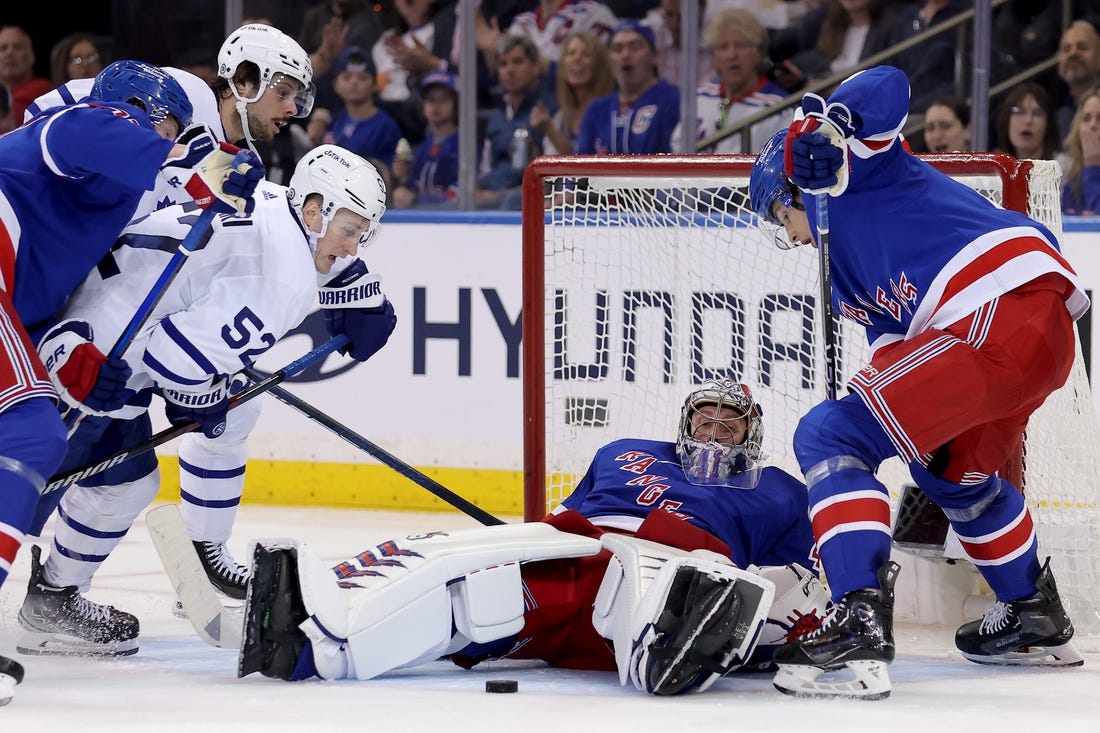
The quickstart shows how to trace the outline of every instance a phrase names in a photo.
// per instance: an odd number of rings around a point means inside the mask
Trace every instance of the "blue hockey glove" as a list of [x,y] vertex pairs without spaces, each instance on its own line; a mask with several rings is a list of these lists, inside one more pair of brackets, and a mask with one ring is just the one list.
[[[255,204],[251,198],[259,181],[263,180],[266,171],[262,163],[254,153],[217,140],[207,126],[191,125],[175,142],[187,148],[182,154],[167,160],[161,168],[172,186],[182,186],[202,209],[213,207],[218,213],[251,213]],[[184,169],[184,176],[173,175],[173,169]]]
[[47,331],[37,348],[61,400],[66,404],[86,414],[101,415],[121,408],[136,393],[125,387],[133,371],[125,361],[118,358],[109,359],[94,345],[91,325],[85,320],[71,319],[62,322]]
[[225,430],[229,406],[228,398],[242,389],[246,382],[243,377],[228,380],[222,376],[211,380],[204,391],[184,392],[169,388],[161,388],[161,394],[165,401],[165,415],[169,422],[175,426],[198,423],[207,438],[215,438],[222,434]]
[[397,319],[392,305],[387,299],[380,307],[369,309],[346,308],[342,309],[328,309],[324,310],[326,328],[331,336],[346,334],[351,342],[341,351],[357,361],[365,361],[379,351],[387,342],[397,323]]
[[319,301],[324,313],[327,330],[331,336],[346,334],[351,343],[341,351],[359,361],[365,361],[384,346],[395,327],[397,319],[393,308],[381,290],[378,276],[369,272],[363,260],[357,260],[319,290]]
[[805,117],[790,124],[785,140],[784,161],[785,173],[799,188],[813,194],[827,193],[833,196],[841,195],[846,189],[848,181],[848,150],[847,139],[854,137],[858,129],[858,125],[845,105],[836,103],[826,105],[823,99],[817,95],[811,93],[804,95],[802,107]]

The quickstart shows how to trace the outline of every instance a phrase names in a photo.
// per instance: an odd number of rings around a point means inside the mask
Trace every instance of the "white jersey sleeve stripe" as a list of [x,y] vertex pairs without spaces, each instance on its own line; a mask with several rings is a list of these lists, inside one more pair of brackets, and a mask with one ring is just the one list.
[[[170,316],[160,320],[159,329],[168,338],[166,343],[175,346],[182,355],[197,367],[201,376],[197,378],[185,376],[166,366],[165,362],[182,363],[181,359],[158,359],[152,352],[152,342],[143,357],[143,361],[151,370],[178,385],[196,385],[201,384],[219,373],[218,368],[197,349],[193,343],[176,327]],[[157,379],[158,383],[163,380]]]

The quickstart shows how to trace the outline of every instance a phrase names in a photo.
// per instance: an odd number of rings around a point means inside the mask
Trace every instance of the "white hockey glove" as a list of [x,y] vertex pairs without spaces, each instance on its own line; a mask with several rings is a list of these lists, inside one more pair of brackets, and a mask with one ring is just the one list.
[[825,100],[813,93],[807,93],[802,100],[803,117],[791,123],[785,139],[784,166],[787,177],[801,189],[812,194],[828,193],[831,197],[845,193],[849,178],[849,151],[847,140],[857,134],[858,126],[849,109],[841,103],[826,104]]
[[133,371],[121,358],[108,359],[94,344],[92,326],[85,320],[71,319],[62,322],[48,330],[38,345],[38,352],[62,401],[70,407],[90,415],[102,415],[121,408],[135,393],[125,387]]
[[199,206],[204,209],[212,207],[219,213],[250,213],[254,207],[252,196],[258,183],[264,178],[266,171],[261,161],[254,153],[217,140],[205,125],[197,124],[186,129],[175,142],[187,148],[181,155],[167,159],[161,170],[173,187],[183,186]]
[[341,351],[359,361],[366,361],[386,344],[396,325],[397,319],[392,305],[382,292],[378,276],[369,272],[365,264],[360,259],[356,261],[319,290],[319,301],[324,313],[326,328],[332,337],[346,333],[351,343]]

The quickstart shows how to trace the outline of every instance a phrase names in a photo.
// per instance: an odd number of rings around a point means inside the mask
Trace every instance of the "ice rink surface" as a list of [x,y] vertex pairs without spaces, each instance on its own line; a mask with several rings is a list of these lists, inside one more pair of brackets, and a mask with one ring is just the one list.
[[[953,649],[951,629],[897,628],[898,658],[890,669],[895,689],[886,701],[799,700],[775,692],[768,674],[723,679],[705,694],[675,698],[654,698],[620,686],[613,673],[574,672],[527,664],[496,662],[466,672],[441,661],[367,682],[344,681],[287,683],[258,676],[236,678],[236,652],[209,647],[192,634],[188,623],[170,614],[174,596],[153,549],[141,518],[101,570],[88,597],[137,614],[143,626],[138,654],[115,660],[16,656],[17,614],[29,575],[30,553],[25,546],[0,594],[0,653],[19,659],[27,671],[12,703],[0,709],[0,731],[228,731],[382,731],[389,733],[580,731],[799,731],[804,733],[910,731],[944,733],[953,730],[993,733],[1097,730],[1100,713],[1100,644],[1088,641],[1085,667],[1063,670],[993,668],[968,663]],[[247,507],[242,507],[230,548],[243,560],[250,537],[295,537],[312,545],[323,558],[338,562],[384,540],[407,533],[475,526],[476,522],[459,514],[412,514],[350,510]],[[484,681],[497,678],[518,679],[518,694],[485,694]]]

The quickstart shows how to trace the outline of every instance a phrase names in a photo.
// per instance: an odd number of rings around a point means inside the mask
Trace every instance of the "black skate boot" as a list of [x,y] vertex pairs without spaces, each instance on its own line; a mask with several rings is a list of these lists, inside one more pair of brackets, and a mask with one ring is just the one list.
[[305,634],[298,626],[308,618],[299,586],[295,550],[266,548],[257,543],[253,557],[252,576],[248,584],[242,644],[238,661],[238,678],[258,671],[265,676],[289,680],[308,641]]
[[1062,605],[1048,557],[1035,582],[1037,590],[1033,595],[1015,601],[994,603],[981,619],[964,624],[957,630],[955,640],[957,647],[968,660],[984,664],[1035,666],[1078,666],[1083,664],[1083,659],[1070,641],[1074,634],[1074,628]]
[[[772,683],[778,690],[789,695],[816,697],[847,697],[872,700],[885,699],[892,689],[886,667],[895,657],[892,621],[894,598],[893,589],[900,566],[891,561],[883,565],[878,572],[879,588],[848,592],[833,608],[820,627],[799,639],[776,650],[773,661],[780,667]],[[850,670],[855,677],[835,680],[819,678],[841,670]]]
[[24,673],[23,667],[19,663],[4,656],[0,656],[0,706],[4,706],[10,702],[14,694],[14,690],[15,686],[21,683]]
[[194,541],[193,543],[202,565],[211,583],[217,590],[231,599],[244,600],[246,593],[246,587],[249,576],[249,569],[237,563],[228,550],[225,543],[202,541]]
[[98,604],[87,600],[79,593],[76,586],[52,587],[43,580],[43,567],[40,560],[41,550],[38,546],[31,546],[32,569],[26,598],[17,618],[24,631],[17,642],[16,651],[31,655],[125,656],[138,652],[139,621],[136,617],[107,605]]

